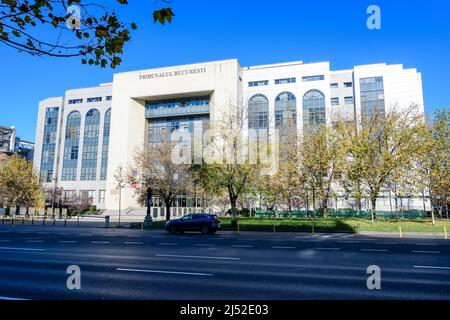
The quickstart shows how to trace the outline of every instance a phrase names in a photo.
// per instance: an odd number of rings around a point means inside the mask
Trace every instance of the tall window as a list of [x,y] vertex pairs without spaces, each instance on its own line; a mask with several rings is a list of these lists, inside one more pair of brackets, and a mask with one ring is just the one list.
[[64,149],[64,153],[62,173],[62,181],[76,181],[77,176],[77,172],[79,153],[80,128],[81,124],[81,115],[78,111],[74,111],[68,115],[66,123],[65,144]]
[[288,92],[283,92],[276,97],[275,104],[275,125],[277,129],[288,126],[296,130],[297,122],[296,98],[292,93]]
[[361,115],[363,123],[368,120],[372,118],[374,115],[384,117],[385,115],[385,105],[384,88],[384,84],[383,77],[373,77],[369,78],[360,78],[361,104]]
[[269,109],[269,100],[263,95],[259,94],[254,96],[249,100],[248,113],[248,117],[249,129],[268,129],[269,125],[268,119]]
[[314,127],[320,124],[324,124],[326,119],[325,96],[321,91],[317,90],[310,90],[304,95],[303,100],[303,124],[305,128],[310,127]]
[[41,182],[52,182],[54,175],[54,167],[55,157],[56,141],[58,124],[59,110],[58,106],[53,108],[47,108],[46,110],[44,132],[42,151],[41,159],[40,176]]
[[98,110],[92,109],[87,113],[85,121],[82,164],[81,173],[81,181],[92,181],[96,180],[99,137],[100,114]]
[[101,169],[100,176],[100,180],[106,180],[107,176],[108,159],[109,149],[110,126],[111,124],[111,109],[108,109],[105,115],[104,126],[103,135],[102,156]]

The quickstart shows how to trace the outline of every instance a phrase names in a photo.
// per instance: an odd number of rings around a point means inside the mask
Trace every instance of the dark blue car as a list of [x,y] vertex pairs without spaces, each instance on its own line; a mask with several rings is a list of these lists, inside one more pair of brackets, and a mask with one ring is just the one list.
[[220,221],[216,215],[206,214],[189,214],[180,219],[168,221],[165,226],[166,231],[170,232],[172,234],[179,233],[183,233],[186,231],[199,231],[203,234],[213,234],[220,229]]

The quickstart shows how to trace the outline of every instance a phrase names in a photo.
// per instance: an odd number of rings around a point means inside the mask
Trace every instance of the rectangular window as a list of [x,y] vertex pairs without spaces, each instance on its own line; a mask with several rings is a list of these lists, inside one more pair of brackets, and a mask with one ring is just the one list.
[[276,85],[285,84],[297,83],[296,82],[296,78],[287,78],[283,79],[276,79],[275,82]]
[[330,87],[331,89],[335,89],[339,88],[339,87],[338,83],[331,83]]
[[345,88],[352,88],[353,87],[353,83],[351,82],[345,82],[344,85]]
[[345,97],[344,100],[346,105],[353,105],[354,101],[353,96],[348,96],[350,97]]
[[106,191],[104,190],[99,190],[99,197],[98,202],[102,204],[106,203],[105,202],[105,199]]
[[334,97],[332,98],[331,99],[331,105],[335,106],[338,105],[339,105],[339,97]]
[[363,123],[368,121],[374,116],[385,117],[385,109],[384,86],[384,81],[383,77],[371,77],[369,78],[360,78],[361,104],[361,115]]
[[87,101],[89,103],[97,102],[101,102],[102,101],[102,97],[91,97],[93,98],[88,98]]
[[112,101],[112,96],[107,96],[106,99],[106,101]]
[[75,104],[79,104],[83,103],[83,99],[72,99],[68,101],[68,104],[72,105]]
[[324,75],[316,75],[312,76],[306,76],[302,78],[303,83],[304,82],[319,81],[321,81],[325,79]]
[[270,83],[269,82],[268,80],[263,80],[265,81],[257,81],[249,82],[249,87],[253,87],[266,86]]
[[83,199],[94,199],[95,191],[93,190],[81,190],[80,193],[80,197]]

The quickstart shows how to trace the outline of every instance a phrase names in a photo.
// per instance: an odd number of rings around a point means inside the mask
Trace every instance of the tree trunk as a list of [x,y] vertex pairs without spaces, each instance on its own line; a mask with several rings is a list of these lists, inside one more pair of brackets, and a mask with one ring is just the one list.
[[426,216],[426,203],[425,192],[422,191],[423,208],[424,212],[424,216]]
[[237,225],[237,204],[236,206],[237,201],[237,197],[232,196],[230,197],[231,209],[231,225],[232,227],[236,227]]
[[435,225],[435,212],[434,207],[432,201],[432,195],[431,188],[429,188],[428,191],[430,199],[431,209],[432,220],[432,224]]
[[172,206],[172,202],[169,200],[165,199],[166,211],[166,221],[170,221],[171,219],[171,213],[170,211]]
[[372,223],[374,223],[377,217],[376,214],[376,202],[377,198],[371,198],[371,209]]

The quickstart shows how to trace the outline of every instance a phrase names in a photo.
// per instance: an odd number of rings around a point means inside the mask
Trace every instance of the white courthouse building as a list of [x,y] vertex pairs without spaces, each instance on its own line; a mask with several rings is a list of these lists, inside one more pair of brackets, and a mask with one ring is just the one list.
[[[201,124],[219,121],[231,105],[244,105],[248,110],[248,127],[258,129],[274,128],[280,125],[285,107],[290,105],[299,131],[307,123],[327,120],[336,115],[358,122],[364,116],[369,116],[375,112],[388,112],[390,108],[406,108],[414,104],[424,109],[421,74],[415,69],[406,69],[401,65],[379,64],[356,66],[352,69],[336,71],[330,70],[330,62],[304,63],[300,61],[242,68],[237,59],[120,73],[115,74],[111,83],[92,88],[67,90],[63,97],[49,98],[39,102],[34,163],[36,170],[47,187],[63,187],[66,196],[77,194],[93,198],[97,208],[113,212],[118,210],[118,193],[116,189],[114,175],[118,167],[129,164],[136,149],[152,143],[157,143],[162,129],[174,130],[183,127],[189,130]],[[124,188],[122,195],[122,208],[128,212],[132,211],[145,213],[134,197],[133,188]],[[404,205],[406,209],[423,209],[421,200],[410,199]],[[379,210],[389,210],[389,200],[380,199]],[[188,199],[180,199],[178,206],[190,206]],[[348,207],[343,200],[338,207]]]

